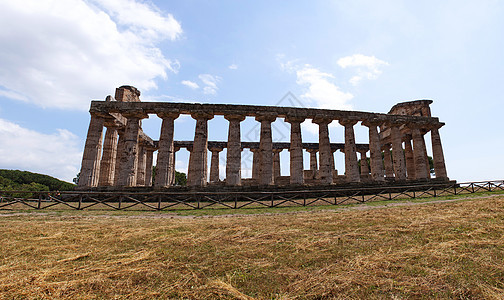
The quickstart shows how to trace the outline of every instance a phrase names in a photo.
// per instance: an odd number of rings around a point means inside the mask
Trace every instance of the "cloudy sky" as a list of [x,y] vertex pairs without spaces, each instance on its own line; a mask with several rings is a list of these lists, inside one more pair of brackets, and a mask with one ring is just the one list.
[[[503,53],[504,3],[496,0],[396,1],[349,0],[333,1],[230,1],[52,0],[0,0],[0,168],[27,170],[52,175],[70,182],[79,170],[89,119],[88,109],[91,99],[101,100],[125,83],[140,88],[143,101],[172,101],[297,106],[380,112],[387,112],[395,103],[416,99],[433,99],[432,112],[447,124],[441,130],[449,177],[460,181],[504,179],[504,140],[502,132],[504,65]],[[176,138],[181,140],[193,139],[194,120],[184,116],[176,121]],[[210,140],[226,140],[228,124],[220,116],[209,122]],[[243,123],[242,134],[244,141],[257,139],[257,123],[248,119]],[[156,140],[159,135],[160,120],[152,115],[144,124],[144,130]],[[288,128],[279,119],[274,125],[274,140],[288,141]],[[304,141],[316,141],[315,127],[307,122],[302,124]],[[330,132],[332,142],[343,142],[343,128],[333,122]],[[187,153],[180,151],[177,155],[177,168],[183,172],[187,165]],[[357,142],[367,143],[367,129],[356,125]],[[342,154],[338,152],[336,165],[340,172],[344,171]],[[247,177],[248,152],[243,151],[244,169]],[[284,163],[282,173],[288,175],[288,163]],[[282,151],[282,160],[287,162],[288,152]]]

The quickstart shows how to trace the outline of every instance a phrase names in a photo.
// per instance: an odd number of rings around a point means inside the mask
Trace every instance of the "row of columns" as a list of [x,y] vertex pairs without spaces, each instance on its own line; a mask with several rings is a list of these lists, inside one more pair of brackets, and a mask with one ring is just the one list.
[[[173,185],[175,176],[174,122],[180,114],[172,111],[157,113],[162,120],[156,169],[155,182],[151,182],[154,149],[139,144],[139,135],[141,128],[141,120],[149,116],[141,112],[123,114],[127,121],[123,130],[106,123],[102,117],[92,113],[85,147],[79,185],[88,187],[99,186],[153,186],[162,187]],[[419,127],[409,123],[408,134],[401,132],[401,123],[386,123],[390,130],[390,143],[382,144],[378,130],[382,122],[378,120],[366,120],[361,123],[369,129],[370,168],[368,168],[366,152],[361,151],[361,167],[359,171],[354,130],[354,126],[359,121],[346,119],[338,121],[344,127],[345,139],[345,177],[347,182],[361,182],[361,177],[370,173],[373,181],[381,182],[388,178],[393,178],[397,181],[412,179],[422,180],[430,177],[430,172],[424,139]],[[219,153],[222,149],[208,149],[208,122],[214,115],[204,112],[190,114],[196,121],[194,140],[190,153],[187,180],[189,186],[203,186],[207,184],[207,150],[212,152],[210,175],[209,182],[219,182]],[[255,117],[256,121],[260,122],[260,140],[258,149],[250,149],[253,153],[253,164],[252,177],[258,180],[259,185],[272,185],[280,174],[280,150],[273,149],[271,125],[276,119],[276,115],[262,114]],[[331,148],[328,126],[333,120],[329,118],[315,117],[311,121],[319,126],[319,150],[310,150],[310,169],[316,172],[319,184],[333,184],[335,172],[333,152]],[[242,115],[224,115],[225,119],[229,122],[227,147],[226,178],[226,185],[241,185],[241,141],[240,124],[246,117]],[[304,184],[303,153],[301,123],[306,119],[302,117],[286,117],[285,121],[290,124],[290,184]],[[438,131],[439,126],[430,128],[436,177],[447,178],[441,142]],[[105,125],[107,129],[101,155],[103,129]],[[316,152],[320,152],[318,164]]]

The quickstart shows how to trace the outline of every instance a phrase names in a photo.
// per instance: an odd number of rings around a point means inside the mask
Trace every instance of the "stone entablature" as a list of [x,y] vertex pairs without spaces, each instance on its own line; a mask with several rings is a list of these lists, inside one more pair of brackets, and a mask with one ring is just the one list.
[[397,121],[406,123],[415,122],[429,124],[434,124],[439,123],[438,117],[430,117],[399,115],[392,115],[380,113],[375,113],[355,111],[330,110],[326,109],[267,106],[219,104],[179,103],[157,102],[121,102],[91,101],[90,113],[106,114],[115,113],[141,112],[146,114],[173,113],[191,115],[199,113],[203,113],[215,116],[220,115],[224,116],[229,115],[239,115],[247,117],[255,117],[267,114],[280,118],[286,118],[295,117],[305,119],[326,119],[329,123],[338,120],[349,120],[358,121],[375,120],[380,122],[393,121]]
[[[431,133],[436,180],[448,180],[438,128],[445,124],[430,115],[431,100],[419,100],[401,103],[394,106],[389,114],[308,108],[243,105],[153,102],[140,102],[140,92],[132,86],[122,86],[116,90],[116,101],[109,96],[103,101],[91,101],[91,118],[83,157],[79,187],[84,188],[103,186],[130,187],[135,186],[169,187],[174,184],[175,172],[175,154],[182,147],[190,152],[187,178],[189,186],[202,186],[219,183],[233,186],[245,184],[262,185],[290,185],[372,182],[418,180],[431,180],[424,137],[427,132]],[[182,114],[190,115],[196,120],[194,141],[174,141],[174,121]],[[228,141],[208,141],[208,122],[217,115],[222,115],[229,122]],[[254,117],[260,124],[260,140],[256,142],[241,142],[240,123],[247,117]],[[143,132],[141,127],[142,119],[148,118],[151,113],[162,119],[160,141],[154,141]],[[281,117],[291,128],[290,142],[273,142],[271,123]],[[300,123],[308,119],[319,126],[319,143],[302,143]],[[252,179],[241,180],[241,153],[244,148],[253,152]],[[345,143],[331,143],[328,124],[336,120],[344,129]],[[356,144],[354,126],[359,123],[369,129],[369,144]],[[290,176],[280,176],[280,153],[283,149],[290,151]],[[338,175],[334,160],[334,153],[339,149],[345,156],[345,175]],[[225,181],[219,179],[219,154],[225,148],[227,152]],[[303,170],[303,151],[310,152],[310,170]],[[156,179],[152,181],[153,154],[157,150]],[[358,164],[359,157],[363,162],[370,160],[370,164]],[[211,152],[210,171],[208,159]],[[103,127],[107,129],[103,138]]]

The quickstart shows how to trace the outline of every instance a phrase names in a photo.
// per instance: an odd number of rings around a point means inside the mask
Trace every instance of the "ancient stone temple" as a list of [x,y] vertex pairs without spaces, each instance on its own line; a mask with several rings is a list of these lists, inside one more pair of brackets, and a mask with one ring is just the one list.
[[[242,105],[151,102],[140,102],[140,91],[130,85],[117,88],[114,100],[110,95],[103,101],[92,101],[90,111],[91,117],[83,157],[78,185],[82,188],[107,187],[150,187],[165,188],[173,185],[175,176],[175,154],[182,147],[190,152],[188,165],[187,184],[191,186],[224,185],[229,186],[252,185],[262,186],[279,185],[304,185],[361,184],[402,183],[416,181],[448,181],[439,130],[444,124],[430,114],[431,100],[419,100],[396,104],[388,114],[308,108]],[[182,114],[190,115],[196,122],[193,141],[174,141],[174,122]],[[229,123],[227,141],[208,141],[209,124],[216,114],[223,116]],[[251,142],[241,141],[240,123],[250,116],[261,125],[259,141]],[[142,131],[142,120],[153,114],[162,119],[159,141],[154,141]],[[282,118],[290,127],[290,141],[273,143],[271,123]],[[307,143],[302,141],[301,124],[306,120],[311,120],[319,129],[318,143]],[[242,149],[248,149],[253,152],[252,178],[241,178]],[[344,141],[337,143],[330,142],[329,124],[336,120],[344,129]],[[280,153],[283,149],[290,152],[290,176],[280,176]],[[356,144],[354,128],[358,124],[367,127],[369,132],[368,144]],[[430,132],[435,177],[431,179],[431,172],[424,135]],[[345,162],[341,176],[335,168],[334,151],[344,152]],[[219,153],[225,149],[227,153],[226,159],[225,180],[219,178]],[[153,154],[157,150],[156,173],[152,181]],[[304,169],[304,151],[309,153],[309,170]]]

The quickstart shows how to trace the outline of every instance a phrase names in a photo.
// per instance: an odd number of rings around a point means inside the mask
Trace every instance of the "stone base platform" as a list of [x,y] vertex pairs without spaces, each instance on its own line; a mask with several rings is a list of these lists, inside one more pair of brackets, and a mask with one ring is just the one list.
[[165,188],[145,187],[125,187],[121,188],[115,187],[99,187],[82,189],[76,188],[77,191],[100,192],[116,192],[139,193],[147,193],[151,192],[160,193],[206,193],[237,193],[241,192],[246,193],[256,192],[259,193],[263,192],[267,193],[276,192],[300,192],[304,191],[308,192],[327,191],[340,191],[345,194],[349,194],[357,192],[373,194],[379,192],[386,191],[397,192],[403,190],[425,190],[428,188],[439,189],[452,186],[458,183],[454,180],[448,180],[433,179],[429,180],[420,180],[396,182],[394,181],[386,181],[382,183],[373,182],[351,183],[343,183],[327,185],[322,185],[318,184],[314,185],[307,184],[303,185],[266,185],[244,186],[226,186],[222,183],[216,183],[203,187],[174,186]]

